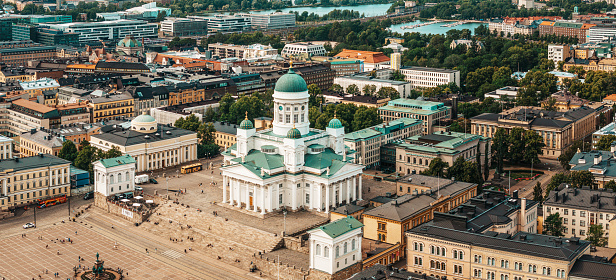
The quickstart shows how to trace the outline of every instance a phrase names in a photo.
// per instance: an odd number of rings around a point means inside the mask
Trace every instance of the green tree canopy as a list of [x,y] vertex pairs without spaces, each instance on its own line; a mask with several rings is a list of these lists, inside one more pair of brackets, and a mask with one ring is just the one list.
[[542,203],[544,198],[543,195],[543,190],[540,182],[537,182],[533,189],[533,200],[536,201],[540,203]]
[[610,151],[612,142],[616,141],[616,135],[605,135],[601,136],[595,147],[598,150]]
[[544,222],[543,233],[544,234],[555,236],[563,236],[564,227],[562,223],[562,219],[559,214],[560,213],[555,213],[550,215],[546,218]]
[[604,232],[603,228],[601,224],[591,224],[588,231],[586,240],[590,241],[594,246],[601,247],[605,246],[607,243],[607,239],[608,238],[604,237]]
[[69,161],[74,162],[78,154],[77,148],[73,142],[69,140],[65,140],[63,143],[62,147],[58,154],[58,157],[62,158]]
[[444,170],[449,168],[449,164],[443,161],[439,158],[434,158],[430,163],[428,169],[424,170],[421,174],[429,176],[443,176],[444,172]]

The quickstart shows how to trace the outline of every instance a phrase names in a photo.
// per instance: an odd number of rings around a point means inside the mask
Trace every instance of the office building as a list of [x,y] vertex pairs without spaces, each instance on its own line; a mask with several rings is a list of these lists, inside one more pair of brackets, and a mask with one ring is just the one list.
[[485,98],[493,98],[497,101],[506,102],[504,101],[512,102],[516,100],[517,94],[519,90],[519,87],[507,86],[506,87],[500,88],[494,91],[489,92],[484,95]]
[[379,115],[384,122],[388,122],[400,118],[411,118],[421,120],[423,121],[423,134],[430,134],[435,132],[435,126],[440,126],[439,121],[451,118],[451,107],[447,107],[441,102],[426,101],[420,98],[416,99],[399,98],[401,99],[392,100],[387,103],[387,105],[379,108]]
[[186,18],[192,19],[196,19],[207,20],[208,34],[210,35],[214,35],[218,33],[226,34],[231,33],[239,33],[246,32],[251,30],[251,19],[247,17],[244,17],[236,15],[215,15],[207,17],[199,16],[189,16]]
[[309,57],[318,56],[323,56],[327,54],[327,52],[323,46],[324,45],[315,44],[303,42],[298,42],[296,43],[290,43],[286,44],[281,52],[281,56],[287,57],[295,55],[304,54]]
[[42,79],[31,81],[23,82],[19,82],[23,92],[29,94],[29,98],[34,98],[42,94],[43,91],[56,89],[60,87],[59,83],[56,80],[48,78],[42,78]]
[[0,136],[0,160],[5,159],[12,159],[13,157],[13,142],[14,140],[8,137],[1,135]]
[[139,115],[144,113],[148,114],[150,113],[150,109],[154,108],[165,107],[169,105],[169,91],[167,87],[161,86],[157,87],[145,86],[132,86],[125,88],[125,92],[132,95],[134,99],[134,110],[135,114]]
[[4,182],[0,186],[0,209],[5,211],[33,203],[39,200],[44,199],[52,198],[65,195],[70,197],[70,166],[71,162],[48,154],[42,154],[30,157],[0,160],[0,181]]
[[14,48],[10,48],[0,49],[0,62],[1,62],[15,66],[26,66],[29,61],[36,60],[45,60],[57,58],[57,51],[55,46],[32,46],[34,47]]
[[471,131],[470,133],[492,138],[498,128],[503,128],[509,131],[516,126],[526,130],[530,129],[542,136],[545,145],[542,152],[542,156],[549,158],[558,158],[563,151],[576,141],[591,135],[595,131],[598,113],[594,108],[584,107],[575,108],[565,112],[556,112],[544,110],[536,107],[516,107],[497,114],[487,113],[471,118]]
[[606,41],[613,40],[616,36],[616,30],[613,25],[599,25],[595,26],[591,26],[588,31],[588,42],[599,43]]
[[382,146],[395,141],[417,135],[421,135],[423,131],[422,126],[422,121],[415,119],[405,118],[401,118],[396,120],[385,123],[350,133],[346,134],[344,138],[345,144],[351,149],[357,151],[356,156],[360,162],[368,168],[372,168],[380,165],[381,148]]
[[32,129],[41,127],[48,129],[60,126],[61,119],[57,109],[46,106],[38,103],[23,99],[18,99],[13,101],[9,109],[3,111],[0,115],[4,115],[6,120],[4,128],[5,135],[12,136],[17,136]]
[[154,1],[146,4],[128,9],[124,11],[113,12],[103,13],[97,13],[97,18],[102,18],[106,21],[110,21],[124,19],[134,19],[153,20],[157,19],[158,15],[162,14],[165,16],[171,16],[171,8],[165,8],[157,7],[157,3]]
[[392,53],[391,56],[391,69],[395,71],[399,71],[401,68],[401,59],[402,61],[401,53]]
[[605,135],[616,135],[616,122],[612,122],[607,125],[594,132],[592,135],[592,150],[597,149],[597,144],[601,137]]
[[79,34],[79,43],[86,44],[100,43],[100,41],[117,40],[125,38],[127,35],[131,35],[137,38],[158,38],[158,25],[142,20],[135,20],[119,19],[119,20],[92,22],[78,22],[59,24],[49,24],[47,27],[65,32],[75,33]]
[[265,14],[239,14],[239,16],[247,17],[251,19],[252,28],[258,30],[271,30],[287,28],[291,28],[296,26],[296,17],[294,13],[289,13],[275,12],[277,13]]
[[610,181],[616,180],[616,169],[612,165],[614,158],[614,152],[616,152],[616,146],[613,142],[611,146],[611,151],[595,150],[587,152],[577,152],[569,162],[572,171],[590,171],[593,175],[593,188],[602,188]]
[[348,87],[352,85],[356,85],[359,91],[355,94],[360,94],[363,89],[366,85],[372,85],[376,86],[376,92],[378,92],[381,88],[386,87],[390,87],[394,89],[399,93],[400,97],[407,97],[411,95],[412,85],[408,82],[374,78],[370,76],[359,73],[359,74],[337,77],[334,78],[334,84],[337,84],[341,86],[345,92]]
[[312,61],[318,61],[327,62],[330,64],[330,68],[335,71],[336,76],[338,77],[357,74],[357,73],[364,72],[363,67],[363,61],[358,59],[335,58],[329,57],[312,57]]
[[208,21],[204,19],[188,18],[167,18],[161,22],[160,30],[161,30],[164,36],[176,37],[189,36],[207,36],[208,26]]
[[588,42],[589,30],[592,27],[597,25],[593,24],[590,24],[574,22],[558,21],[544,21],[538,26],[539,36],[555,35],[560,36],[573,37],[578,39],[578,43],[584,43]]
[[577,188],[571,187],[567,184],[563,183],[547,195],[543,204],[544,219],[550,215],[558,213],[561,218],[564,229],[563,233],[565,238],[576,237],[585,237],[589,230],[590,226],[596,224],[601,226],[604,231],[604,237],[609,237],[610,227],[610,221],[616,217],[616,194],[610,190],[595,190],[588,187]]
[[235,124],[231,124],[230,122],[222,122],[216,121],[212,123],[215,129],[215,142],[218,146],[223,147],[223,150],[226,150],[226,148],[236,144],[237,138],[236,139],[237,131],[239,126]]
[[91,121],[92,123],[124,118],[129,118],[134,116],[134,99],[130,94],[124,93],[118,94],[105,94],[100,96],[90,95],[85,96],[83,99],[89,102],[88,104],[91,108]]
[[364,71],[368,72],[374,70],[385,68],[389,68],[390,58],[381,52],[361,51],[357,50],[353,50],[343,49],[344,50],[333,57],[338,58],[348,58],[359,59],[363,61],[364,65]]
[[447,69],[436,68],[422,67],[410,66],[408,67],[403,67],[399,70],[404,76],[405,81],[410,82],[413,88],[423,88],[436,87],[442,85],[447,85],[451,83],[455,83],[459,88],[460,84],[460,71]]
[[255,44],[247,46],[241,45],[228,44],[218,43],[208,44],[208,50],[210,50],[213,57],[217,56],[217,57],[221,59],[226,58],[234,58],[247,59],[263,57],[268,56],[273,56],[278,54],[278,51],[270,46],[266,46],[261,44]]
[[184,164],[193,161],[197,159],[197,144],[198,140],[196,132],[178,128],[171,126],[161,125],[152,117],[146,114],[142,114],[131,121],[130,128],[126,128],[118,127],[113,130],[99,134],[91,136],[91,145],[104,151],[108,150],[115,146],[125,155],[129,155],[134,158],[136,165],[136,172],[151,171]]
[[479,157],[481,166],[486,165],[486,158],[488,163],[491,157],[491,139],[486,137],[470,134],[454,132],[448,132],[440,131],[433,134],[425,135],[416,135],[399,142],[395,142],[386,146],[382,152],[385,153],[390,153],[396,157],[382,157],[382,162],[383,168],[391,168],[395,166],[395,171],[399,174],[414,174],[419,173],[429,168],[431,161],[438,158],[451,166],[460,156],[466,161],[476,161]]

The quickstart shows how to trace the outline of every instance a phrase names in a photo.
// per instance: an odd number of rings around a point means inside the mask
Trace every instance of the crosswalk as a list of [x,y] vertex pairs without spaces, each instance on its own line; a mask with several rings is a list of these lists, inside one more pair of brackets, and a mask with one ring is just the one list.
[[167,250],[160,254],[171,259],[176,259],[182,257],[183,255],[182,253],[172,250]]

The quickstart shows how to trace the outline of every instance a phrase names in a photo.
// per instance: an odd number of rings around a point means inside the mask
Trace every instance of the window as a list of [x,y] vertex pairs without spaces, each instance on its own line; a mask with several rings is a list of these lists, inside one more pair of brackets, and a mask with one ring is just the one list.
[[329,257],[329,247],[327,246],[325,246],[324,251],[324,257],[327,258]]
[[377,226],[377,229],[380,231],[386,231],[386,223],[383,223],[379,222]]
[[356,241],[354,238],[351,243],[351,250],[355,250],[356,242]]
[[528,268],[528,272],[531,273],[537,273],[537,266],[535,265],[530,265],[529,263]]
[[581,236],[585,236],[586,235],[585,230],[580,230],[580,234]]
[[568,223],[568,218],[563,218],[563,224],[567,225]]
[[584,211],[580,211],[580,217],[585,217],[586,212]]
[[306,194],[305,201],[306,199],[306,204],[309,204],[310,202],[310,198],[309,194]]
[[322,245],[318,244],[316,246],[316,255],[321,255],[321,246]]
[[564,210],[564,215],[568,215],[568,209],[564,209],[563,212]]
[[580,226],[584,227],[585,225],[585,220],[581,220],[580,222]]
[[335,257],[339,257],[340,255],[340,250],[339,246],[336,246],[335,249]]
[[509,268],[509,261],[507,260],[501,260],[501,268]]
[[572,216],[576,216],[576,210],[572,210]]
[[348,244],[346,241],[343,246],[343,254],[346,254],[348,251]]
[[479,269],[474,269],[473,275],[475,276],[473,277],[480,278],[482,277],[482,271]]
[[477,263],[481,264],[482,262],[482,257],[478,255],[474,255],[474,262]]

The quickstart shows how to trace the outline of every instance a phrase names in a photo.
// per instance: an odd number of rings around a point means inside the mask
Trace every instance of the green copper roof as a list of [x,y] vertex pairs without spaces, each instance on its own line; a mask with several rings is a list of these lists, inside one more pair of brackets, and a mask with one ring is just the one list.
[[[333,160],[337,160],[341,161],[344,156],[336,154],[331,148],[326,148],[323,152],[316,154],[305,154],[305,166],[317,169],[322,169],[331,166]],[[330,174],[334,174],[333,173],[330,169]]]
[[123,155],[123,156],[107,159],[103,159],[99,160],[104,167],[107,168],[123,165],[130,164],[134,164],[135,160],[129,155]]
[[307,85],[304,79],[299,75],[294,72],[292,68],[290,68],[287,74],[280,77],[276,83],[275,87],[275,91],[291,93],[307,91]]
[[246,119],[244,120],[240,123],[240,129],[253,129],[254,127],[253,123],[250,120]]
[[302,137],[300,131],[294,127],[295,128],[290,129],[287,134],[287,138],[294,139],[298,139]]
[[154,117],[151,116],[146,114],[143,114],[138,116],[131,122],[140,123],[147,123],[154,122],[156,121]]
[[312,232],[317,230],[321,230],[329,236],[335,238],[345,234],[346,233],[365,226],[363,224],[351,216],[347,216],[346,218],[340,219],[322,226],[316,229],[311,230],[308,232]]
[[[271,154],[263,153],[257,150],[251,150],[245,158],[245,162],[253,164],[256,167],[264,168],[266,170],[270,170],[282,167],[284,167],[282,155],[276,154]],[[243,158],[239,157],[232,159],[232,161],[241,163]],[[259,172],[254,174],[260,175],[260,169]]]
[[329,128],[333,128],[338,129],[336,128],[341,128],[343,127],[342,124],[339,119],[335,118],[331,119],[328,125]]

